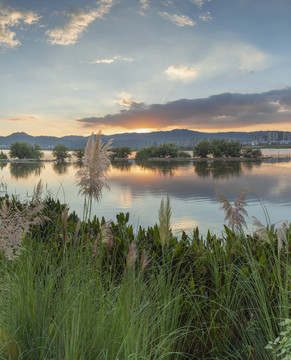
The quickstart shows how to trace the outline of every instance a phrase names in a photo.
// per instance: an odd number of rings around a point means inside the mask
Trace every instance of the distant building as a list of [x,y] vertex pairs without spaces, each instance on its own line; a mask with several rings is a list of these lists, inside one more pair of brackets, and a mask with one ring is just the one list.
[[271,143],[282,143],[282,144],[291,142],[291,133],[287,131],[269,131],[268,134],[268,142]]

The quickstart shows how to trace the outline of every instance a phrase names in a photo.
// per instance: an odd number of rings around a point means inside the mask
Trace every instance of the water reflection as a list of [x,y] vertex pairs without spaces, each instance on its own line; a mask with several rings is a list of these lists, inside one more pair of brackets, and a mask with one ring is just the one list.
[[[144,162],[135,164],[133,160],[112,163],[108,176],[110,191],[104,190],[101,202],[94,204],[93,213],[99,216],[103,216],[107,219],[115,219],[115,215],[121,212],[129,212],[132,224],[145,226],[154,224],[158,218],[158,211],[161,199],[167,194],[171,197],[173,218],[172,223],[175,228],[187,230],[199,226],[202,233],[208,229],[222,228],[224,214],[219,210],[220,206],[216,198],[214,188],[219,188],[232,202],[243,188],[248,188],[247,203],[251,221],[251,216],[256,216],[264,223],[264,214],[258,199],[263,200],[268,210],[272,222],[280,221],[287,217],[290,221],[291,209],[291,162],[220,162],[216,161],[210,162]],[[21,194],[32,193],[34,187],[41,178],[54,197],[59,197],[60,201],[68,203],[71,210],[75,210],[82,218],[83,204],[83,198],[79,196],[75,184],[75,174],[82,164],[58,163],[49,163],[44,164],[28,163],[11,164],[0,169],[1,177],[6,184],[10,193]]]
[[254,166],[258,167],[261,166],[262,161],[249,161],[245,162],[237,161],[202,161],[200,162],[194,162],[194,167],[195,173],[199,176],[203,177],[203,178],[211,176],[215,179],[223,178],[227,178],[235,176],[240,176],[242,172],[245,168],[251,170]]
[[32,162],[30,163],[10,163],[10,171],[11,177],[13,177],[17,179],[22,178],[29,178],[29,176],[33,174],[35,176],[40,176],[43,168],[44,168],[44,164],[42,163],[36,162]]
[[132,166],[133,166],[133,162],[128,160],[124,160],[126,161],[112,161],[111,163],[111,167],[115,169],[119,169],[120,171],[124,171],[129,172]]
[[68,170],[71,164],[66,162],[54,162],[52,166],[55,173],[59,175],[64,175],[68,174]]
[[136,165],[140,166],[143,169],[148,169],[152,170],[153,173],[156,173],[161,174],[166,176],[167,175],[173,176],[175,174],[175,170],[177,170],[182,167],[192,165],[192,161],[154,161],[145,160],[141,161],[136,161]]

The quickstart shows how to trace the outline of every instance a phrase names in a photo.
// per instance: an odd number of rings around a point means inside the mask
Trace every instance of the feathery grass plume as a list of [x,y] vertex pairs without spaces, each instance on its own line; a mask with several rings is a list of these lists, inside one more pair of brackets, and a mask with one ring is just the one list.
[[126,261],[127,268],[129,268],[133,266],[134,266],[137,256],[136,250],[135,248],[135,244],[132,242],[129,247],[128,253],[127,256],[127,263]]
[[283,247],[283,244],[286,244],[286,233],[288,229],[288,224],[287,220],[283,220],[280,225],[277,229],[277,233],[278,247],[278,255],[279,255]]
[[62,212],[62,236],[63,244],[64,246],[67,242],[67,231],[68,215],[68,208],[69,207],[65,206]]
[[231,227],[232,231],[236,230],[240,232],[242,231],[243,226],[248,227],[245,220],[245,216],[248,216],[247,210],[246,212],[245,207],[247,205],[246,201],[246,197],[247,189],[243,189],[238,195],[232,206],[231,204],[223,193],[217,187],[215,190],[217,199],[223,204],[219,209],[223,209],[225,213],[225,221],[228,221],[228,225]]
[[253,216],[254,222],[253,220],[253,225],[256,227],[255,234],[257,234],[260,240],[269,244],[270,244],[270,241],[267,229],[257,218]]
[[42,203],[42,198],[41,198],[43,191],[43,187],[41,178],[38,183],[34,189],[31,202],[33,204],[38,204]]
[[150,260],[147,255],[145,251],[146,250],[143,250],[140,262],[140,271],[143,271],[148,264],[149,264]]
[[108,244],[107,245],[109,251],[112,248],[113,244],[113,234],[111,228],[111,223],[110,221],[106,221],[101,228],[101,239],[102,243]]
[[90,218],[92,205],[92,200],[95,199],[98,203],[101,199],[103,186],[109,189],[107,182],[106,175],[110,161],[111,152],[109,151],[111,142],[111,139],[107,144],[103,145],[101,139],[101,132],[100,130],[95,139],[94,132],[89,138],[85,150],[83,167],[76,173],[76,183],[79,188],[79,193],[85,197],[84,202],[84,209],[83,218],[85,219]]
[[43,207],[42,203],[38,205],[29,207],[21,210],[14,204],[13,204],[6,199],[2,199],[2,202],[0,208],[0,250],[3,250],[6,257],[11,260],[14,257],[18,255],[22,247],[22,241],[24,237],[29,231],[29,227],[32,225],[42,224],[42,220],[39,214]]
[[168,197],[168,194],[165,201],[164,197],[161,201],[159,212],[159,230],[160,238],[162,246],[166,245],[168,242],[170,238],[171,234],[171,214],[172,214],[169,195]]

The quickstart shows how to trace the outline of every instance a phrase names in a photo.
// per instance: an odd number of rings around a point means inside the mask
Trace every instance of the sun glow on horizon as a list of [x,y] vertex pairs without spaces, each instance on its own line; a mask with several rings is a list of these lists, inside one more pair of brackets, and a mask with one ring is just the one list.
[[149,133],[153,131],[154,131],[154,130],[147,128],[140,128],[142,129],[137,129],[131,132],[140,133]]

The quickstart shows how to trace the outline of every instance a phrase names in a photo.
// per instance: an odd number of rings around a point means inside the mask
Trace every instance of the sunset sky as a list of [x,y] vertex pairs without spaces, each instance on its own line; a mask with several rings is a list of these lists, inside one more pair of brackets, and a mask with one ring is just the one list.
[[104,134],[138,131],[170,130],[176,128],[185,128],[200,131],[216,131],[291,130],[291,0],[43,0],[0,0],[0,135],[5,136],[17,131],[24,131],[32,135],[88,135],[101,129]]

